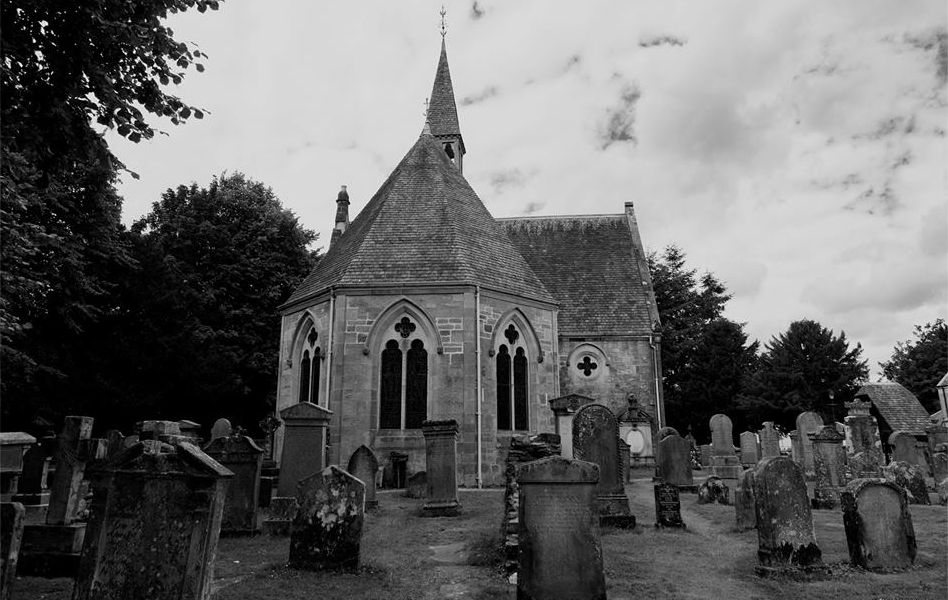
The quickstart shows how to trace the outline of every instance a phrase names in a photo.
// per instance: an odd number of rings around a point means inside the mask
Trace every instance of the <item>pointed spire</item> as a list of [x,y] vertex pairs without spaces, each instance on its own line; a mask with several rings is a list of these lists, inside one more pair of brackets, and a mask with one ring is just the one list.
[[335,224],[330,241],[330,248],[345,231],[349,224],[348,209],[350,203],[346,185],[342,185],[340,191],[337,196],[337,211],[335,220]]
[[445,150],[459,168],[462,169],[462,158],[466,151],[460,129],[456,104],[446,50],[444,35],[446,26],[442,22],[442,40],[440,57],[429,102],[427,119],[430,124],[431,133],[445,145]]

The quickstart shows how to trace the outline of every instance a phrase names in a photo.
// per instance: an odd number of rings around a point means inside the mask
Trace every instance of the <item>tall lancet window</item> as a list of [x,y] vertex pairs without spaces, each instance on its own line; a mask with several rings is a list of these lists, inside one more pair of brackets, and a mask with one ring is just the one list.
[[511,398],[510,389],[511,362],[509,353],[506,345],[501,345],[497,354],[496,363],[496,372],[497,388],[496,392],[497,404],[497,430],[511,430],[511,407],[510,402]]
[[[497,430],[516,430],[525,431],[529,429],[528,410],[528,365],[526,350],[521,346],[515,345],[519,338],[519,334],[512,324],[504,333],[510,343],[510,348],[504,344],[499,347],[496,357]],[[511,358],[511,347],[515,353]]]
[[298,402],[306,402],[319,403],[319,393],[321,350],[316,344],[318,340],[318,335],[315,328],[311,328],[306,337],[303,344],[300,362],[298,389]]
[[409,341],[417,327],[405,316],[393,327],[402,340],[391,339],[387,341],[381,354],[379,400],[379,429],[419,429],[427,417],[428,353],[423,340],[416,338]]

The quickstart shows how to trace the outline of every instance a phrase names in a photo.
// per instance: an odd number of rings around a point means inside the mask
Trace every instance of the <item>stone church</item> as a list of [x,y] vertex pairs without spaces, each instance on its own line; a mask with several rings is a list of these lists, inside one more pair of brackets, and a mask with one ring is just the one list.
[[[466,486],[501,484],[506,449],[512,436],[554,431],[556,424],[549,400],[577,394],[608,405],[618,416],[629,410],[629,398],[660,427],[663,417],[658,313],[632,203],[627,201],[617,214],[494,219],[465,178],[467,152],[459,121],[444,39],[422,133],[360,213],[350,221],[348,191],[340,190],[330,247],[317,266],[283,305],[277,411],[307,401],[331,411],[327,462],[344,465],[361,444],[372,448],[389,477],[399,479],[426,468],[422,421],[453,419],[459,423],[458,454],[459,483]],[[282,438],[279,430],[275,442],[279,456]]]

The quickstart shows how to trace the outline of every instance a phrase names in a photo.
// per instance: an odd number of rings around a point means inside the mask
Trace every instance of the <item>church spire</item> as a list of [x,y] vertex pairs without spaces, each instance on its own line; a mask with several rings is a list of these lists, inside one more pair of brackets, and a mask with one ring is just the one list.
[[427,119],[430,125],[432,135],[440,141],[446,153],[457,166],[459,170],[463,171],[463,156],[466,152],[460,130],[455,99],[447,57],[445,40],[446,28],[444,21],[444,9],[442,8],[442,23],[441,28],[442,38],[441,53],[429,102]]

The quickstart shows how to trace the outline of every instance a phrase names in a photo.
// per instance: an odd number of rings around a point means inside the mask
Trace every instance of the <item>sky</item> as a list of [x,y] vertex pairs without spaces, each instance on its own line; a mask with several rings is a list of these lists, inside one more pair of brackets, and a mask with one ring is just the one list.
[[[943,0],[593,1],[574,2],[469,0],[444,2],[447,50],[465,146],[464,175],[494,216],[622,213],[624,202],[633,201],[644,245],[654,251],[673,243],[685,250],[689,267],[715,274],[733,295],[725,316],[745,324],[750,338],[766,343],[796,320],[810,318],[860,344],[875,378],[897,342],[913,338],[914,326],[948,316],[948,6]],[[205,119],[178,126],[156,121],[165,134],[136,145],[109,134],[111,149],[140,179],[122,176],[125,223],[145,215],[164,190],[193,182],[205,187],[216,174],[240,172],[269,186],[305,227],[320,232],[320,246],[328,245],[339,187],[347,184],[354,217],[420,135],[440,51],[441,1],[362,0],[358,3],[299,0],[227,1],[216,11],[177,14],[168,20],[178,40],[193,42],[207,55],[204,73],[193,72],[167,91],[206,111]]]

